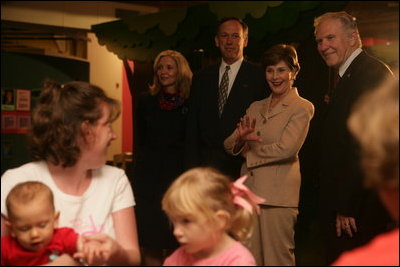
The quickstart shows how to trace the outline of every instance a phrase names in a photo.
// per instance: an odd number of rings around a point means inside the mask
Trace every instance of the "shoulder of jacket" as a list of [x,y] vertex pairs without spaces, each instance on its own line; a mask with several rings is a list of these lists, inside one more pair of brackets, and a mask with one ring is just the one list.
[[262,106],[266,104],[265,103],[266,99],[265,98],[261,100],[257,100],[253,102],[249,105],[248,110],[251,110],[258,109]]
[[381,68],[386,70],[390,70],[387,64],[382,61],[379,59],[371,55],[364,51],[364,52],[360,54],[360,64],[368,69],[372,69],[366,67],[372,65],[376,68]]
[[207,66],[195,72],[194,71],[194,76],[200,76],[206,74],[212,73],[219,69],[219,64],[214,64]]
[[257,64],[256,63],[245,60],[243,60],[242,65],[243,66],[253,69],[255,69],[262,70],[262,69],[261,65]]

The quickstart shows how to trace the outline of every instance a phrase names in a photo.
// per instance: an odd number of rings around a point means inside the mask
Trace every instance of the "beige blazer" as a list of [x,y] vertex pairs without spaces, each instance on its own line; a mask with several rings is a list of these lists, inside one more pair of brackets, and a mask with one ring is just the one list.
[[249,141],[240,149],[238,153],[234,153],[233,150],[236,144],[236,129],[224,142],[224,146],[227,152],[233,155],[238,154],[242,154],[246,159],[242,166],[241,174],[249,174],[246,184],[254,193],[265,198],[265,204],[269,205],[287,207],[298,207],[301,178],[298,153],[306,138],[308,131],[310,122],[314,113],[314,107],[312,103],[298,95],[297,88],[293,88],[270,112],[268,111],[272,96],[260,101],[253,102],[247,110],[246,113],[251,119],[256,118],[255,134],[262,138],[262,142]]

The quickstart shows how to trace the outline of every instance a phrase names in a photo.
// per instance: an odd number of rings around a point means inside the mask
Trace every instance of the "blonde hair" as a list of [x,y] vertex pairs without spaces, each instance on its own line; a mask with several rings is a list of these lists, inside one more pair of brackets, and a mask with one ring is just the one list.
[[26,182],[20,183],[13,187],[7,196],[6,201],[6,206],[9,220],[14,214],[12,213],[14,205],[25,205],[30,203],[34,200],[40,198],[46,198],[54,210],[54,202],[53,194],[49,187],[42,183],[37,181],[30,181]]
[[321,23],[327,20],[338,20],[340,21],[342,25],[344,30],[348,33],[349,37],[354,31],[356,33],[357,43],[357,47],[360,48],[362,47],[362,43],[357,24],[356,19],[356,18],[344,11],[339,11],[341,12],[328,12],[314,19],[314,27],[315,29],[314,34],[316,34],[317,29]]
[[399,89],[398,80],[393,81],[386,81],[377,88],[363,95],[356,103],[348,121],[348,126],[352,134],[354,135],[361,146],[361,156],[362,164],[365,176],[364,182],[367,187],[378,189],[398,189],[399,177]]
[[174,181],[165,194],[162,200],[162,207],[169,217],[182,216],[193,216],[197,218],[202,218],[212,223],[216,222],[216,212],[220,210],[226,211],[229,215],[227,231],[231,236],[238,240],[243,241],[247,240],[251,236],[254,217],[249,210],[236,206],[233,202],[233,196],[231,190],[232,185],[228,177],[214,169],[206,167],[199,168],[194,168],[185,172]]
[[154,95],[158,94],[161,89],[161,86],[158,79],[157,72],[159,62],[162,57],[169,56],[174,60],[177,66],[178,74],[177,73],[176,89],[180,96],[186,100],[189,96],[190,88],[193,74],[187,61],[185,57],[180,53],[176,51],[172,50],[166,50],[159,53],[156,58],[154,62],[153,69],[154,74],[153,75],[153,83],[149,86],[150,94]]

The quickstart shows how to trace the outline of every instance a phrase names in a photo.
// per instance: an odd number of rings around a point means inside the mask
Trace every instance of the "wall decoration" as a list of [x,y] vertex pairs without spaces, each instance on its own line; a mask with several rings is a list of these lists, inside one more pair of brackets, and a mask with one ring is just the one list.
[[31,114],[30,112],[20,111],[2,111],[1,114],[1,133],[14,134],[26,134],[31,125]]
[[7,131],[11,131],[16,129],[16,112],[2,112],[1,121],[1,128],[2,132]]
[[1,92],[1,110],[6,110],[10,111],[15,110],[15,93],[13,89],[2,89]]
[[18,131],[25,130],[25,131],[29,129],[31,125],[31,118],[30,114],[29,114],[22,113],[17,115],[16,126],[16,127]]
[[30,111],[31,105],[31,91],[27,89],[16,89],[16,110],[19,111]]

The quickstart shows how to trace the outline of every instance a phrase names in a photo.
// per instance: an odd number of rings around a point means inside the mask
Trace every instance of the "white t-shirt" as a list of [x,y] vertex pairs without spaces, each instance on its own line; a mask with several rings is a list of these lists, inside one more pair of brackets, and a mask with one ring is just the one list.
[[132,189],[128,179],[124,171],[118,168],[106,165],[92,172],[92,180],[90,186],[82,196],[77,196],[69,195],[61,191],[54,182],[45,161],[38,161],[26,164],[14,169],[7,170],[1,178],[1,213],[7,216],[5,201],[9,192],[16,184],[27,181],[39,181],[47,185],[52,191],[54,195],[54,202],[56,210],[60,212],[59,227],[70,227],[80,234],[85,234],[104,233],[115,238],[115,234],[112,217],[112,213],[125,208],[134,206],[135,202]]

